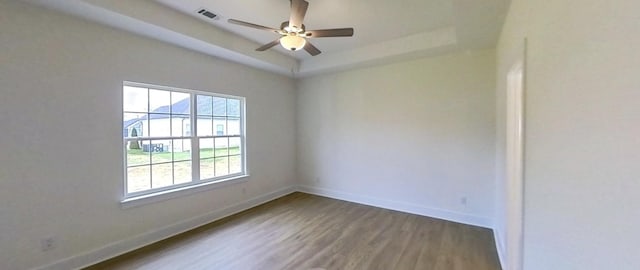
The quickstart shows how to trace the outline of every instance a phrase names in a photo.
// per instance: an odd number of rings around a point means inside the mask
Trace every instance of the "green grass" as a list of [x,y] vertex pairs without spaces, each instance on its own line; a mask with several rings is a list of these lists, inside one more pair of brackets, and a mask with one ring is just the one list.
[[[153,163],[159,163],[175,161],[186,161],[191,159],[191,152],[188,151],[184,152],[178,152],[170,153],[172,152],[152,153],[144,152],[140,149],[129,149],[127,152],[127,165],[132,166],[148,164]],[[200,149],[200,159],[236,155],[240,154],[240,147],[232,147],[230,148],[215,148],[217,149],[210,148]]]

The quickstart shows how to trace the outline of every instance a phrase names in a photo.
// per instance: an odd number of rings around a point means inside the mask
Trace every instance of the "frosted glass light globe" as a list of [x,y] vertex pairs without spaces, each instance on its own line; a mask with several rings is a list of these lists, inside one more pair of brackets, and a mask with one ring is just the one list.
[[280,41],[281,46],[288,50],[295,51],[302,49],[306,44],[306,40],[303,38],[299,36],[295,35],[288,35],[281,38]]

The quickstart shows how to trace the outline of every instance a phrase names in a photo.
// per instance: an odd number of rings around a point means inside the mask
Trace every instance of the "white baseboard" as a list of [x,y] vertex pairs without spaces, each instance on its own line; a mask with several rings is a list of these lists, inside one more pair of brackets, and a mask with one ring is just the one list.
[[191,219],[173,224],[142,234],[123,240],[117,241],[97,249],[52,263],[48,265],[36,268],[40,270],[56,270],[79,269],[117,256],[151,244],[176,235],[196,228],[231,215],[238,213],[256,206],[287,195],[296,191],[295,187],[288,187],[283,189],[279,190],[253,198]]
[[507,270],[506,265],[506,258],[504,253],[505,251],[502,240],[502,236],[494,227],[493,231],[495,244],[499,259],[499,261],[503,270]]
[[309,186],[298,186],[298,191],[311,194],[372,206],[382,208],[430,217],[451,221],[464,224],[493,229],[493,224],[491,218],[485,217],[477,216],[440,209],[427,207],[415,204],[409,203],[376,198],[364,195],[350,193],[334,190]]

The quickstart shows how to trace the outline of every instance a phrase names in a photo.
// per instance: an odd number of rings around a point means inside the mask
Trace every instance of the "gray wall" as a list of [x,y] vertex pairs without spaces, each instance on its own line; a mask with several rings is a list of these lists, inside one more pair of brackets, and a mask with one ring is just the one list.
[[[306,78],[298,82],[297,120],[298,134],[298,174],[302,185],[315,192],[370,204],[485,226],[492,226],[494,188],[495,76],[495,53],[492,49],[415,60],[389,65],[354,70]],[[467,197],[467,205],[460,203],[463,197]]]
[[[504,144],[505,97],[506,75],[514,60],[521,53],[523,39],[528,37],[526,104],[524,266],[524,270],[638,269],[640,254],[640,213],[638,194],[640,187],[640,113],[638,103],[640,99],[640,53],[639,2],[624,0],[602,1],[595,0],[575,1],[563,0],[553,1],[513,0],[498,47],[498,138],[499,152]],[[496,220],[498,227],[505,228],[510,217],[498,212]],[[498,208],[505,204],[507,189],[499,192]],[[498,190],[505,186],[505,178],[498,175]],[[503,159],[498,159],[498,165],[504,164]],[[503,166],[497,166],[499,172],[504,170]]]
[[[0,208],[0,269],[27,269],[70,257],[206,214],[293,185],[295,181],[295,85],[291,79],[228,62],[41,9],[16,1],[0,1]],[[249,181],[236,185],[130,209],[120,209],[120,202],[123,193],[122,112],[122,84],[123,80],[187,88],[247,97],[247,118]],[[57,248],[47,252],[40,252],[40,238],[55,235]]]

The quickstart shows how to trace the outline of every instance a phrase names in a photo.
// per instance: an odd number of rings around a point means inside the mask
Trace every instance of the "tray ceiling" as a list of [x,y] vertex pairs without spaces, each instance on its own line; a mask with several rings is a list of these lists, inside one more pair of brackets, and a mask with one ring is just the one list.
[[[222,58],[278,73],[296,77],[409,59],[419,57],[473,49],[487,48],[495,46],[510,0],[407,0],[399,1],[377,0],[306,0],[310,3],[305,22],[307,29],[354,27],[355,35],[351,38],[319,38],[311,40],[323,53],[313,58],[303,51],[293,52],[286,51],[279,46],[274,50],[263,52],[255,52],[255,48],[275,40],[278,36],[271,33],[230,24],[226,20],[230,18],[242,20],[276,28],[289,17],[289,0],[155,0],[133,1],[109,0],[27,0],[27,1],[76,16]],[[212,20],[197,13],[203,7],[219,16]]]

